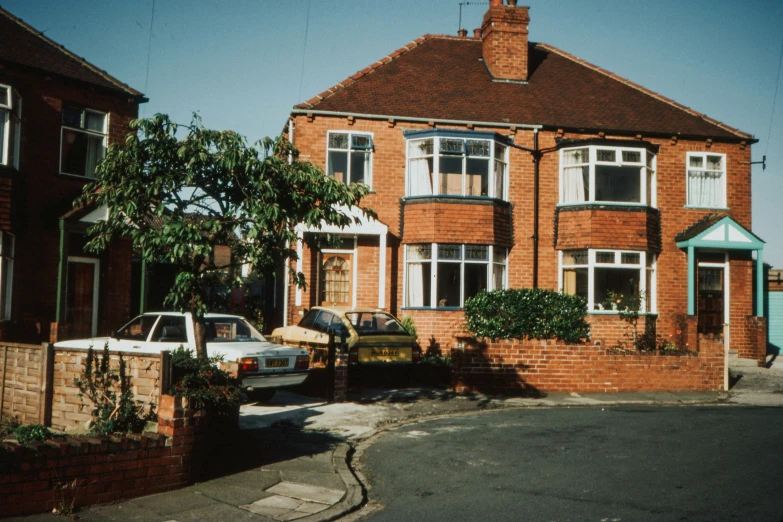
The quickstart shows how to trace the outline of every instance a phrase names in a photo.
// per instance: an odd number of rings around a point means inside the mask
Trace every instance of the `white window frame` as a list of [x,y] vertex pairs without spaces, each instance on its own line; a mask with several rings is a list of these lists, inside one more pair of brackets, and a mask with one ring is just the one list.
[[[12,312],[13,280],[15,252],[15,235],[6,231],[0,231],[0,259],[7,260],[7,264],[0,262],[0,320],[6,321],[11,320]],[[5,246],[5,236],[10,236],[10,252],[6,251]]]
[[[686,152],[686,180],[686,208],[727,209],[727,157],[725,153],[702,152]],[[721,177],[721,191],[719,204],[716,206],[700,205],[696,205],[691,202],[690,179],[690,171],[696,171],[705,173],[718,171],[707,169],[707,156],[712,156],[721,157],[722,170],[720,171]],[[703,168],[692,168],[690,164],[692,157],[701,157],[703,164]]]
[[[76,177],[82,179],[95,179],[95,172],[91,175],[70,173],[63,170],[63,137],[66,130],[68,130],[92,136],[102,137],[103,143],[104,159],[108,144],[109,114],[101,111],[86,108],[75,105],[64,103],[63,108],[68,107],[81,111],[81,128],[65,125],[62,121],[62,111],[61,114],[61,128],[59,158],[59,173],[62,175]],[[84,128],[85,113],[89,113],[95,114],[103,116],[103,132],[99,132]]]
[[[488,245],[459,244],[461,253],[460,260],[440,259],[438,253],[439,243],[417,243],[403,245],[405,264],[403,283],[403,307],[419,309],[459,309],[464,307],[465,297],[464,279],[465,275],[465,264],[485,264],[487,271],[487,292],[507,288],[508,268],[508,249],[504,247]],[[438,272],[438,267],[441,263],[460,264],[460,303],[456,306],[438,306],[437,294]],[[416,263],[430,263],[431,267],[430,298],[430,306],[413,306],[408,303],[408,292],[409,266]],[[408,246],[429,245],[431,249],[430,259],[425,260],[415,259],[410,259],[408,255]],[[467,246],[478,246],[487,247],[488,256],[486,260],[467,260],[465,255]],[[494,288],[494,266],[504,266],[502,288]],[[495,258],[495,253],[502,254],[502,262],[498,262]],[[440,245],[458,245],[455,243],[443,243]]]
[[[330,169],[329,156],[331,151],[340,152],[345,152],[347,156],[346,178],[345,183],[349,185],[352,181],[351,176],[351,153],[354,151],[368,151],[370,155],[368,172],[365,173],[365,184],[372,189],[373,177],[373,166],[375,146],[374,132],[334,130],[327,130],[325,171],[328,175]],[[344,134],[348,135],[348,149],[341,149],[329,148],[330,136],[334,134]],[[353,148],[353,136],[368,136],[370,139],[370,147],[367,149]]]
[[[569,249],[569,251],[587,251],[587,264],[564,264],[564,251],[558,251],[558,287],[560,292],[564,292],[564,271],[568,269],[586,268],[588,272],[588,288],[587,305],[588,313],[595,314],[619,314],[618,310],[604,310],[599,303],[595,303],[595,268],[602,269],[639,269],[639,291],[642,292],[641,315],[657,313],[657,282],[656,271],[657,259],[655,254],[642,251],[606,249]],[[597,263],[597,252],[614,254],[614,263]],[[639,254],[639,263],[622,263],[622,254]],[[648,289],[647,278],[649,273],[652,288]]]
[[[590,145],[571,146],[560,150],[559,161],[559,205],[564,206],[594,204],[632,206],[646,206],[657,208],[657,155],[644,146]],[[640,187],[640,202],[629,202],[596,200],[596,168],[599,165],[634,167],[639,167]],[[578,165],[587,165],[589,170],[589,180],[588,199],[583,202],[565,202],[565,191],[564,172],[565,166],[564,155],[569,152],[581,149],[588,149],[588,161]],[[598,161],[598,150],[610,150],[615,152],[615,161]],[[640,153],[640,162],[627,162],[622,160],[622,152],[631,152]],[[650,177],[650,187],[649,192],[647,180]]]
[[[509,146],[499,140],[484,137],[456,136],[439,136],[412,136],[406,139],[406,197],[433,197],[437,196],[456,197],[477,197],[501,199],[508,202],[509,170]],[[411,194],[410,165],[410,144],[417,141],[433,140],[433,194]],[[489,143],[490,155],[486,157],[488,161],[488,196],[476,196],[467,194],[467,162],[468,156],[466,150],[467,141],[483,141]],[[458,195],[441,194],[440,189],[440,160],[441,156],[462,157],[462,192]],[[441,140],[463,140],[463,154],[441,154]],[[501,187],[502,197],[497,197],[494,169],[496,160],[504,165],[503,186]],[[496,146],[504,147],[502,159],[496,156]]]
[[[11,85],[0,84],[0,90],[6,90],[7,103],[0,105],[0,127],[2,127],[2,140],[0,140],[0,164],[15,167],[18,171],[19,165],[19,158],[21,127],[21,119],[22,99],[18,92]],[[12,125],[12,118],[16,118],[16,125]],[[10,160],[13,159],[12,165]]]

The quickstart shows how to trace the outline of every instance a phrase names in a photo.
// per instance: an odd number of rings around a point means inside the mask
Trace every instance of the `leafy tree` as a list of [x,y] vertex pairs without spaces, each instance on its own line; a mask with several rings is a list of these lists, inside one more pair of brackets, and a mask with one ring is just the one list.
[[[296,224],[318,226],[323,222],[330,225],[345,226],[353,222],[353,218],[341,212],[340,208],[357,206],[369,189],[364,185],[346,185],[324,175],[322,170],[309,162],[299,161],[296,148],[283,137],[262,140],[250,147],[245,138],[232,131],[206,130],[196,114],[189,126],[176,125],[167,115],[157,114],[152,118],[134,120],[124,143],[111,145],[96,171],[96,180],[86,185],[75,205],[91,204],[108,207],[108,218],[93,225],[89,230],[88,250],[99,252],[119,237],[129,237],[141,258],[149,262],[169,262],[178,266],[178,274],[164,304],[180,311],[193,313],[196,331],[196,355],[206,358],[204,315],[207,311],[206,290],[217,275],[230,274],[234,285],[241,284],[240,267],[249,263],[258,272],[270,271],[280,259],[296,259]],[[214,254],[216,245],[225,245],[231,248],[231,260],[218,265]],[[291,269],[294,284],[305,286],[304,275]],[[177,136],[178,129],[187,133],[181,140]]]

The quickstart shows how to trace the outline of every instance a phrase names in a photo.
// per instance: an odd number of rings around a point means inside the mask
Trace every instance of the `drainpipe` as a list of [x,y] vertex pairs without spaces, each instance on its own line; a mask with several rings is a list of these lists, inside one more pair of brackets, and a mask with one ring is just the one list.
[[532,237],[533,241],[533,288],[538,288],[538,275],[539,253],[539,188],[540,160],[542,155],[539,150],[538,135],[538,129],[534,129],[534,145],[532,154],[534,165],[534,232]]

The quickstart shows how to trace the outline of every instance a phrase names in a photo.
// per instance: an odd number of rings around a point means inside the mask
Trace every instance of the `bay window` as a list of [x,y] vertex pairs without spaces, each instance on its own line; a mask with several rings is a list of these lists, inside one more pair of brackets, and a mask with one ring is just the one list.
[[560,150],[560,204],[609,203],[634,204],[656,206],[655,187],[655,154],[646,148],[621,147],[617,146],[586,145],[579,147]]
[[501,141],[506,139],[493,133],[452,131],[417,131],[404,134],[408,140],[408,166],[406,195],[411,196],[423,196],[438,195],[492,197],[502,199],[506,199],[507,169],[507,146]]
[[656,295],[655,288],[655,255],[645,252],[585,249],[587,250],[568,250],[560,252],[560,289],[565,294],[582,296],[587,301],[588,311],[615,311],[613,306],[608,299],[614,295],[629,299],[635,296],[641,297],[641,312],[654,312]]
[[353,183],[360,183],[371,185],[372,179],[371,170],[373,142],[372,135],[366,133],[344,132],[329,131],[327,141],[327,174],[340,182],[348,184]]
[[107,114],[92,110],[84,109],[69,105],[63,105],[62,112],[60,172],[64,174],[68,174],[90,178],[94,178],[97,164],[104,158],[106,150],[107,128]]
[[725,154],[719,154],[688,152],[687,157],[687,206],[707,208],[726,208],[726,165]]
[[16,90],[7,85],[0,85],[0,164],[11,166],[18,169],[18,167],[21,120],[21,98]]
[[483,245],[439,244],[415,244],[405,246],[405,307],[440,308],[462,307],[466,299],[474,296],[483,291],[498,290],[506,287],[506,268],[507,248]]

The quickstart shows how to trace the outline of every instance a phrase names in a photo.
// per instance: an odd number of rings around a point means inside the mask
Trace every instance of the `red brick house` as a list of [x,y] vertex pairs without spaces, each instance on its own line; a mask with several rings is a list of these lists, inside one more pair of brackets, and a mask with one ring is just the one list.
[[474,36],[425,35],[292,110],[286,131],[303,158],[323,167],[327,174],[346,182],[365,182],[373,190],[364,203],[377,212],[378,218],[343,230],[301,230],[302,234],[329,233],[343,235],[342,247],[312,251],[300,242],[298,267],[310,281],[306,291],[285,283],[286,323],[296,322],[304,309],[323,303],[380,307],[400,316],[413,316],[422,342],[449,347],[466,298],[484,290],[540,286],[586,297],[593,339],[612,344],[622,337],[622,323],[606,300],[611,293],[643,295],[643,323],[665,337],[689,325],[700,333],[724,335],[743,358],[763,356],[762,241],[751,233],[751,135],[721,123],[552,46],[528,41],[529,8],[493,0]]
[[101,217],[101,211],[92,209],[72,211],[72,202],[94,175],[95,167],[110,143],[124,140],[130,120],[137,117],[139,104],[146,101],[142,94],[69,51],[8,12],[0,9],[0,174],[0,234],[2,238],[0,253],[0,316],[6,336],[47,339],[52,337],[96,335],[120,324],[130,315],[131,281],[131,251],[129,243],[119,242],[100,256],[83,251],[85,227]]

